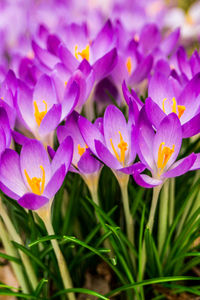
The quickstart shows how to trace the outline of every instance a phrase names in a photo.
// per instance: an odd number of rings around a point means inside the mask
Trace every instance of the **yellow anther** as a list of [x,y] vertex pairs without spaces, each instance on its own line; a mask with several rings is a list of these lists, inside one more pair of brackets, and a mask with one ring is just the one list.
[[78,50],[78,45],[75,45],[75,56],[78,61],[79,57],[80,55],[82,59],[85,59],[89,61],[89,53],[90,49],[89,44],[88,44],[85,49],[83,49],[80,53]]
[[165,146],[164,147],[165,143],[163,142],[162,142],[159,147],[158,154],[157,167],[163,171],[163,170],[167,164],[170,158],[174,151],[175,146],[174,144],[172,148]]
[[118,147],[120,150],[120,157],[119,155],[115,148],[111,137],[110,141],[113,151],[118,161],[123,164],[124,167],[125,163],[125,153],[128,149],[128,145],[123,139],[121,132],[120,131],[118,132],[120,136],[120,144],[119,142]]
[[80,144],[78,144],[78,153],[81,157],[83,155],[88,147],[86,144],[85,148],[80,146]]
[[164,113],[166,113],[164,105],[166,100],[168,99],[166,98],[164,98],[162,104]]
[[39,127],[41,123],[47,112],[47,105],[46,101],[43,100],[43,102],[45,105],[45,110],[41,112],[40,112],[36,101],[34,101],[34,102],[35,114],[34,112],[35,119]]
[[126,61],[126,67],[129,74],[130,76],[132,69],[132,64],[131,57],[128,57]]
[[[173,97],[172,100],[172,112],[176,113],[178,115],[179,119],[180,119],[184,112],[186,108],[184,107],[186,106],[178,105],[177,104],[175,97]],[[165,108],[165,102],[167,99],[168,98],[164,98],[163,101],[162,106],[164,113],[166,113]],[[177,111],[178,109],[178,113]]]
[[69,81],[65,81],[65,86],[67,86],[68,82]]
[[27,180],[28,184],[31,189],[31,190],[34,194],[41,195],[42,195],[43,191],[44,191],[45,179],[45,171],[42,165],[40,167],[42,171],[42,178],[33,177],[32,180],[29,176],[25,168],[25,171],[24,169],[25,176]]
[[173,104],[172,107],[172,112],[176,113],[176,101],[174,96],[172,99]]
[[178,115],[179,119],[180,119],[184,112],[186,108],[184,107],[186,106],[178,105],[177,104],[178,111]]
[[139,40],[139,35],[137,34],[134,35],[134,39],[137,43]]

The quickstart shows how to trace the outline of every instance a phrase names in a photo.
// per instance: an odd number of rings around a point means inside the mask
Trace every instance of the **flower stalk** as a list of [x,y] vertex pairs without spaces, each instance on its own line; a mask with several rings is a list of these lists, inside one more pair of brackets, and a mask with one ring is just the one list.
[[[0,219],[0,236],[5,250],[8,255],[15,257],[17,257],[17,254],[11,242],[8,234],[1,218]],[[19,284],[21,286],[23,293],[28,293],[29,291],[29,289],[23,273],[22,267],[18,264],[14,262],[11,262],[12,267]]]
[[[66,262],[56,239],[52,239],[51,242],[53,248],[55,253],[59,268],[64,287],[66,288],[64,289],[69,289],[73,288],[73,284],[68,269]],[[49,235],[55,235],[55,234],[51,221],[51,209],[49,204],[48,206],[39,210],[38,209],[38,214],[43,221],[45,225],[47,231]],[[75,295],[72,291],[72,293],[69,293],[68,296],[69,300],[76,300]]]
[[[12,239],[14,241],[19,244],[22,244],[23,246],[23,242],[21,238],[17,232],[10,219],[6,211],[2,202],[2,200],[0,200],[0,214],[3,220]],[[35,290],[38,284],[38,282],[33,268],[31,264],[29,259],[25,253],[21,251],[19,251],[20,256],[21,258],[28,277],[30,281],[32,288]]]

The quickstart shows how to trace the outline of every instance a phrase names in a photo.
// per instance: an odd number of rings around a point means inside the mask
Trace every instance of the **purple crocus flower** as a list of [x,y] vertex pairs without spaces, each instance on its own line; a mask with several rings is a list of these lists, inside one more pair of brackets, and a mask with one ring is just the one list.
[[48,203],[54,196],[61,186],[71,163],[73,150],[73,143],[71,138],[67,137],[59,147],[51,163],[50,163],[48,155],[42,144],[36,140],[31,140],[23,145],[20,155],[16,152],[14,150],[8,149],[2,154],[0,165],[0,186],[3,192],[13,199],[17,200],[20,205],[27,209],[36,210]]
[[[77,112],[73,112],[67,119],[64,126],[59,126],[57,130],[57,134],[59,142],[62,143],[65,138],[70,135],[73,140],[74,146],[72,164],[69,171],[75,172],[80,174],[90,189],[92,189],[97,186],[99,178],[100,173],[102,168],[102,164],[95,158],[85,142],[80,132],[78,125],[79,114]],[[95,126],[97,127],[99,120],[97,119]]]
[[[32,133],[34,137],[42,141],[45,145],[48,144],[52,146],[53,138],[53,131],[65,117],[71,113],[76,105],[79,98],[79,87],[77,83],[72,78],[66,87],[62,103],[59,103],[55,88],[53,81],[49,76],[44,74],[40,78],[37,83],[33,91],[21,81],[18,88],[17,97],[17,105],[19,118],[22,124]],[[19,144],[23,144],[23,138],[20,142],[20,135],[18,134],[14,136]]]
[[122,112],[118,108],[113,105],[109,105],[106,110],[103,118],[102,125],[99,129],[93,124],[83,117],[81,115],[78,120],[80,131],[85,142],[93,153],[102,161],[114,171],[118,171],[122,172],[126,174],[132,174],[136,168],[141,168],[143,171],[143,166],[141,163],[133,164],[136,156],[135,139],[135,128],[133,124],[127,123],[125,118]]
[[171,113],[162,120],[158,128],[156,134],[146,116],[145,107],[141,111],[138,121],[138,125],[136,138],[137,140],[137,152],[142,163],[144,163],[147,169],[151,171],[152,177],[148,175],[137,172],[133,175],[136,182],[140,185],[144,187],[149,188],[157,186],[162,184],[168,178],[180,176],[190,170],[196,159],[196,155],[193,153],[186,157],[175,162],[180,151],[181,146],[182,142],[182,131],[180,121],[178,117],[175,113]]
[[85,59],[91,64],[94,70],[96,82],[105,77],[112,71],[115,66],[117,62],[117,52],[115,46],[115,39],[114,30],[110,21],[107,22],[97,35],[95,39],[91,41],[88,35],[87,27],[86,24],[80,25],[73,23],[68,26],[65,31],[67,33],[66,38],[66,44],[64,39],[64,43],[57,37],[51,45],[51,52],[45,49],[40,47],[36,42],[33,42],[33,49],[36,57],[43,65],[52,70],[58,62],[62,62],[69,71],[73,73],[78,67],[81,61]]
[[152,78],[150,82],[148,92],[150,98],[146,99],[145,106],[147,115],[151,123],[157,128],[166,115],[170,114],[172,112],[176,113],[180,120],[182,127],[183,134],[183,138],[187,138],[192,136],[200,132],[200,101],[199,103],[200,95],[200,73],[196,74],[188,83],[180,93],[180,86],[177,85],[175,80],[171,81],[163,74],[157,72]]
[[2,107],[0,107],[0,156],[6,148],[9,148],[11,141],[11,130],[8,117],[6,112],[4,108]]

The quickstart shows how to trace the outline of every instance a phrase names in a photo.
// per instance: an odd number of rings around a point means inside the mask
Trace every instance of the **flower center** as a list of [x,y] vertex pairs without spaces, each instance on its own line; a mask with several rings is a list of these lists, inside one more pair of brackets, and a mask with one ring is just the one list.
[[161,173],[167,164],[171,156],[174,152],[175,145],[174,144],[172,148],[165,146],[164,147],[165,143],[163,142],[162,142],[159,147],[158,154],[157,167],[160,169]]
[[186,24],[190,25],[194,25],[195,23],[192,17],[189,13],[186,13],[185,18],[185,20]]
[[88,44],[85,49],[83,49],[80,53],[78,50],[78,45],[75,45],[75,56],[77,60],[79,60],[79,56],[81,56],[82,59],[87,59],[85,60],[89,61],[89,54],[90,48]]
[[34,114],[36,122],[38,125],[39,127],[41,123],[47,112],[47,105],[46,101],[43,100],[43,102],[45,105],[45,110],[41,112],[40,112],[36,101],[34,101],[35,114],[34,112]]
[[132,64],[131,57],[128,57],[126,61],[126,67],[129,74],[130,76],[132,69]]
[[45,180],[45,171],[42,165],[40,167],[42,171],[42,178],[33,177],[32,180],[29,176],[25,168],[24,172],[28,183],[28,184],[31,189],[31,191],[35,194],[40,195],[42,194],[44,190]]
[[110,138],[110,142],[114,153],[118,161],[123,164],[124,167],[125,163],[125,152],[127,151],[128,147],[128,145],[123,139],[121,132],[120,131],[118,132],[120,136],[120,144],[119,142],[118,147],[120,150],[120,156],[114,146],[113,141],[112,143],[112,138]]
[[[184,112],[186,108],[184,107],[186,106],[181,105],[177,105],[175,97],[173,97],[172,100],[172,112],[176,113],[178,115],[179,119],[180,119]],[[163,106],[163,110],[166,114],[165,107],[165,101],[167,101],[167,98],[164,98],[162,105]]]
[[88,148],[87,144],[85,148],[80,146],[80,144],[78,144],[78,153],[81,157],[85,152],[86,150],[86,148]]

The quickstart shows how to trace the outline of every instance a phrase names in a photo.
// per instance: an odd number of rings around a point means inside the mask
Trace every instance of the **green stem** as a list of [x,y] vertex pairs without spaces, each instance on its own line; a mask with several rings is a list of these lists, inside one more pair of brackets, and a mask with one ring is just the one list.
[[[98,174],[90,175],[89,177],[83,176],[82,176],[86,184],[87,185],[91,195],[92,199],[97,206],[100,206],[98,194],[98,187],[99,177],[100,173],[98,171]],[[110,258],[114,258],[112,257],[114,256],[112,247],[108,239],[105,239],[103,243],[105,248],[110,249],[110,251],[108,254]],[[100,229],[101,235],[104,235],[105,233],[106,228],[103,229],[102,226]],[[96,216],[97,222],[99,222],[97,214],[95,214]]]
[[169,199],[169,226],[171,226],[173,222],[174,217],[174,213],[175,197],[175,178],[171,178],[170,181],[170,189],[169,194],[170,192]]
[[[129,175],[125,175],[125,174],[117,178],[120,186],[122,196],[122,200],[124,211],[126,223],[126,230],[129,241],[134,245],[134,225],[133,218],[130,211],[129,202],[128,191],[128,187]],[[133,263],[134,269],[136,266],[135,258],[134,256],[131,250],[130,249],[130,255]]]
[[164,185],[161,194],[161,196],[159,208],[159,216],[158,235],[158,251],[160,255],[164,244],[164,242],[166,237],[168,220],[168,210],[169,192],[169,180],[167,180]]
[[152,202],[150,210],[150,213],[147,225],[147,229],[148,227],[150,231],[150,233],[152,233],[154,222],[155,214],[158,201],[160,191],[162,186],[158,186],[153,188],[153,195]]
[[[65,289],[69,289],[73,288],[73,286],[69,271],[68,270],[66,262],[62,253],[59,247],[59,245],[56,239],[52,239],[51,242],[53,248],[56,256],[60,272],[61,276]],[[38,213],[41,218],[43,221],[46,227],[47,231],[49,235],[55,235],[55,233],[51,222],[51,218],[50,207],[48,207],[45,209],[38,210]],[[75,295],[72,291],[72,293],[69,293],[68,296],[69,300],[76,300]]]
[[[162,185],[160,186],[154,187],[153,192],[152,202],[151,205],[149,218],[146,226],[149,230],[151,234],[152,233],[154,222],[155,214],[158,201],[160,191],[162,187]],[[145,241],[143,241],[142,252],[142,259],[141,257],[142,265],[141,278],[143,278],[146,262],[146,248]]]
[[[23,242],[21,238],[14,227],[3,205],[2,200],[0,200],[0,213],[10,235],[13,240],[14,241],[18,243],[23,245]],[[29,279],[33,289],[35,290],[38,284],[38,282],[33,268],[31,263],[29,259],[25,253],[19,250],[20,256],[21,258],[26,271],[27,276]]]
[[[8,255],[15,257],[17,257],[17,255],[15,249],[10,241],[8,234],[2,221],[0,217],[0,236],[5,250]],[[12,267],[14,271],[16,277],[22,289],[23,293],[29,293],[29,291],[26,280],[25,280],[22,268],[20,265],[14,262],[11,262]]]

